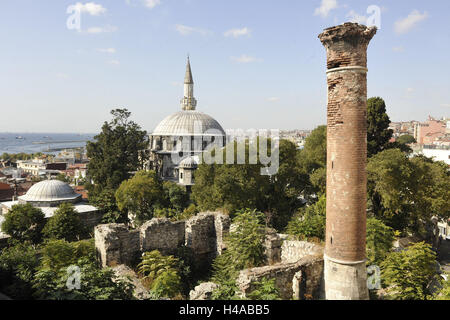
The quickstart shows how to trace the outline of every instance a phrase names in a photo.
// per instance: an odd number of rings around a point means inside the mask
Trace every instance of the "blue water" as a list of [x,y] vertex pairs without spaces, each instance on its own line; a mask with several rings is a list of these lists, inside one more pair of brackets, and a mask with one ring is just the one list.
[[4,152],[9,153],[18,153],[22,152],[27,153],[33,153],[42,152],[48,154],[57,154],[60,152],[56,150],[48,150],[51,149],[58,149],[82,147],[86,146],[86,141],[93,140],[94,134],[46,133],[0,133],[0,157]]

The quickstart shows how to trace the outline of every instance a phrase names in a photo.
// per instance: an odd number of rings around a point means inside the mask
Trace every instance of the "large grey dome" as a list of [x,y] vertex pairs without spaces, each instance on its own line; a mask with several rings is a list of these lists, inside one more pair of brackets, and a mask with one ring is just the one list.
[[56,202],[65,201],[72,202],[78,199],[82,196],[74,192],[74,191],[68,184],[58,180],[46,180],[38,183],[34,185],[29,189],[25,195],[19,197],[19,200],[23,202]]
[[183,110],[175,113],[167,117],[159,123],[151,135],[158,136],[179,136],[190,135],[188,136],[203,135],[216,136],[221,135],[225,136],[225,132],[219,123],[212,117],[204,113],[193,110]]

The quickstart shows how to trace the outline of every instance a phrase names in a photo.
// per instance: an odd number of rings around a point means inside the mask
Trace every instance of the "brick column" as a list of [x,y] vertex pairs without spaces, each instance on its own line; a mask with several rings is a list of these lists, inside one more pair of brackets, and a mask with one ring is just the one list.
[[325,29],[318,37],[327,50],[327,80],[328,88],[327,123],[327,189],[325,267],[325,293],[327,299],[368,299],[367,278],[365,262],[366,258],[365,246],[366,230],[366,189],[367,125],[367,49],[369,42],[376,32],[375,26],[370,28],[354,23],[346,23],[341,25]]

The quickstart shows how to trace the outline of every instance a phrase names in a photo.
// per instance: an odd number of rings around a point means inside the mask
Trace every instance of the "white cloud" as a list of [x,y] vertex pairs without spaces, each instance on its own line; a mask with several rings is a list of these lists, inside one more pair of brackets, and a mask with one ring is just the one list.
[[101,48],[97,49],[98,52],[105,53],[114,54],[116,53],[116,49],[114,48]]
[[79,2],[75,4],[75,6],[80,12],[84,12],[94,16],[97,16],[106,12],[107,10],[100,4],[98,4],[91,2],[84,4],[83,4]]
[[180,33],[182,35],[189,35],[193,33],[198,33],[202,35],[207,35],[211,33],[211,32],[207,30],[194,27],[190,27],[185,25],[177,24],[175,27],[176,31]]
[[449,107],[450,109],[450,103],[446,104],[441,104],[442,107]]
[[269,97],[267,100],[271,102],[274,102],[279,101],[279,97]]
[[404,51],[404,47],[402,46],[395,46],[397,47],[393,47],[392,50],[395,52],[402,52]]
[[118,28],[114,26],[108,26],[110,25],[103,27],[92,27],[87,29],[87,33],[94,34],[105,33],[110,32],[114,32],[118,30]]
[[399,20],[395,22],[395,32],[398,34],[403,34],[408,32],[416,25],[421,21],[425,20],[429,16],[427,12],[421,13],[417,10],[413,10],[406,18],[402,19]]
[[257,58],[244,54],[239,57],[231,57],[231,61],[232,60],[239,63],[247,63],[258,62],[262,62],[263,60],[259,58]]
[[358,13],[353,10],[352,10],[345,16],[349,18],[348,21],[351,22],[357,23],[365,25],[367,24],[367,17],[363,15],[359,15]]
[[110,60],[109,59],[108,64],[115,65],[119,65],[120,63],[120,61],[116,60]]
[[321,6],[315,9],[314,15],[319,15],[323,18],[326,18],[330,12],[332,10],[337,8],[338,6],[337,0],[322,0],[321,5]]
[[145,0],[144,3],[144,4],[147,8],[152,9],[158,5],[162,4],[161,3],[161,0]]
[[246,36],[244,35],[250,36],[251,34],[251,30],[246,27],[245,27],[241,29],[238,29],[238,28],[227,30],[224,34],[225,37],[232,37],[237,38],[241,36]]

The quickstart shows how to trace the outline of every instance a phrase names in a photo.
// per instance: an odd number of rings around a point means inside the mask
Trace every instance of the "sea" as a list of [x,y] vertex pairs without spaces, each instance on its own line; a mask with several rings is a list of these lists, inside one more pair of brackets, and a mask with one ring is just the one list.
[[93,141],[95,134],[60,133],[0,133],[0,156],[4,153],[34,153],[41,152],[47,154],[58,154],[61,150],[71,148],[85,147],[87,141]]

